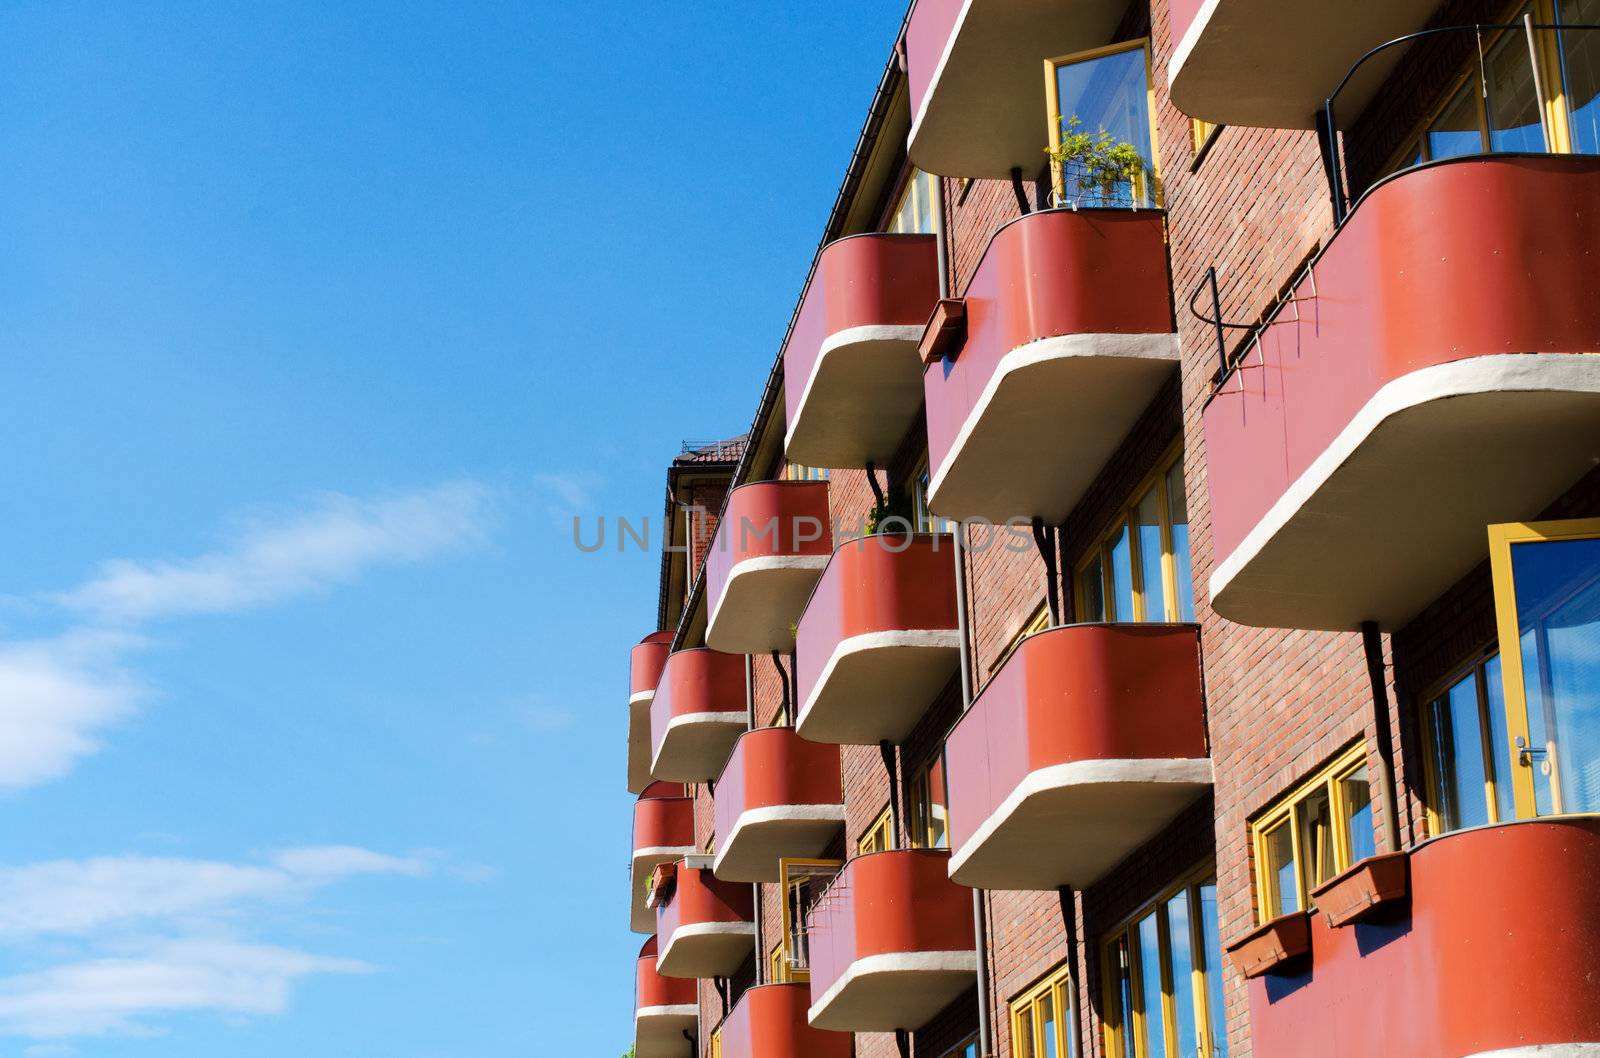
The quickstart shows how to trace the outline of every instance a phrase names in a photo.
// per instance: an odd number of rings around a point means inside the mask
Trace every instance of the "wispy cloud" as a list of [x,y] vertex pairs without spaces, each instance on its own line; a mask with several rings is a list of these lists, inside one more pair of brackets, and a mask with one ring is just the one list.
[[192,558],[173,560],[113,560],[103,563],[96,576],[82,586],[54,597],[61,605],[102,622],[127,623],[189,615],[233,612],[331,588],[352,580],[370,566],[420,561],[482,540],[490,517],[490,494],[481,484],[458,482],[377,500],[330,494],[319,499],[310,510],[279,522],[252,520],[239,531],[229,547]]
[[565,513],[589,513],[595,506],[595,494],[601,483],[598,476],[589,472],[570,473],[542,473],[533,475],[532,481]]
[[68,772],[78,760],[98,749],[98,733],[132,713],[148,691],[123,668],[122,655],[138,642],[126,634],[81,630],[51,639],[0,644],[0,788],[16,789],[44,782]]

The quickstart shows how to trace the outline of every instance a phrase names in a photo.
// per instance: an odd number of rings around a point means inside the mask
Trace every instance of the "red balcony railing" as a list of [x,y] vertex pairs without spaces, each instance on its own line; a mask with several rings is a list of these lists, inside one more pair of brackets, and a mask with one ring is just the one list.
[[807,916],[811,995],[810,1021],[815,1027],[857,1032],[919,1029],[958,996],[974,989],[977,964],[970,892],[948,878],[949,852],[929,850],[898,850],[865,855],[852,860],[826,890]]
[[1030,174],[1040,167],[1048,140],[1048,119],[1042,75],[1043,61],[1108,43],[1127,7],[1118,0],[916,0],[906,32],[906,54],[913,120],[909,144],[911,159],[921,169],[946,176],[1005,178],[1015,166]]
[[658,779],[677,782],[703,782],[717,777],[738,737],[748,726],[744,657],[700,648],[673,652],[663,670],[660,687],[651,705],[652,773]]
[[1203,413],[1217,565],[1209,581],[1212,606],[1228,619],[1249,625],[1347,630],[1369,620],[1397,628],[1486,557],[1486,524],[1532,519],[1591,466],[1600,443],[1600,286],[1593,250],[1600,242],[1600,159],[1582,156],[1478,156],[1410,169],[1371,189],[1225,377]]
[[1153,210],[1088,209],[1037,211],[997,230],[974,273],[965,299],[966,337],[953,358],[931,363],[924,375],[931,469],[930,504],[936,512],[953,519],[986,518],[998,524],[1015,517],[1063,521],[1159,388],[1176,373],[1177,358],[1164,237],[1164,214]]
[[800,618],[797,636],[797,729],[811,741],[865,745],[904,741],[940,690],[956,672],[959,659],[953,541],[946,535],[887,536],[875,535],[839,545]]
[[753,958],[756,940],[751,885],[723,882],[713,876],[709,857],[698,856],[679,861],[673,869],[664,868],[666,894],[654,896],[660,952],[657,964],[658,972],[669,977],[704,978],[732,976],[746,960]]
[[1198,633],[1193,625],[1087,624],[1059,627],[1026,637],[989,682],[947,740],[946,751],[951,823],[952,877],[962,884],[983,888],[1049,890],[1064,885],[1085,888],[1154,835],[1211,786],[1212,770],[1206,747]]
[[807,1021],[807,1005],[810,993],[806,984],[764,984],[747,989],[724,1021],[721,1031],[721,1058],[852,1058],[854,1038],[848,1033],[833,1032],[812,1028]]
[[715,786],[716,875],[723,880],[778,882],[780,858],[818,857],[843,827],[844,815],[839,748],[807,741],[788,727],[769,727],[746,732],[740,738]]
[[657,973],[657,940],[653,935],[644,944],[639,954],[636,979],[635,1030],[635,1058],[693,1058],[691,1045],[684,1035],[685,1031],[694,1034],[698,1023],[698,999],[696,982],[692,979],[666,977]]
[[651,783],[650,767],[651,757],[650,708],[675,634],[670,631],[658,631],[647,636],[630,651],[629,725],[628,732],[628,791],[638,793]]
[[938,294],[936,247],[932,235],[864,234],[837,240],[823,249],[783,354],[787,419],[786,455],[791,462],[818,467],[860,467],[869,461],[884,462],[894,455],[922,406],[921,363],[916,349]]
[[1600,877],[1600,822],[1590,816],[1514,823],[1457,832],[1420,845],[1409,855],[1409,907],[1333,928],[1320,913],[1312,918],[1309,954],[1248,982],[1250,1032],[1256,1053],[1311,1058],[1388,1054],[1412,1058],[1591,1053],[1600,1042],[1600,900],[1596,899],[1595,880]]
[[705,642],[711,647],[732,653],[761,653],[792,648],[794,625],[833,548],[826,481],[769,481],[743,485],[730,493],[706,566],[706,596],[709,615]]
[[656,782],[648,786],[639,796],[634,809],[631,872],[631,928],[638,933],[652,933],[656,926],[655,915],[645,902],[647,881],[657,864],[675,861],[695,852],[694,819],[694,802],[679,783]]

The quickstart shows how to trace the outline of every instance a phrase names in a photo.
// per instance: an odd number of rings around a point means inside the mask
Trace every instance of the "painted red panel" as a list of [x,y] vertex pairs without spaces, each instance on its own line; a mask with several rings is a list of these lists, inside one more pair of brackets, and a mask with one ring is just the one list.
[[876,955],[934,951],[966,951],[975,949],[970,889],[955,884],[948,877],[949,852],[944,850],[899,850],[862,855],[850,861],[808,915],[811,990],[813,1001],[825,994],[856,960]]
[[671,720],[678,716],[709,712],[747,712],[744,655],[727,654],[703,648],[693,648],[675,652],[667,659],[655,697],[651,704],[651,723],[652,753],[658,751]]
[[1085,209],[1038,211],[1011,222],[994,233],[966,293],[967,337],[956,358],[929,365],[924,374],[930,459],[936,476],[962,427],[1005,355],[1041,338],[1080,334],[1166,334],[1174,330],[1162,210]]
[[1241,370],[1228,379],[1203,414],[1216,553],[1230,555],[1274,504],[1383,386],[1420,369],[1480,355],[1500,353],[1580,353],[1600,349],[1600,269],[1594,268],[1594,247],[1600,243],[1600,159],[1582,156],[1488,156],[1436,163],[1402,173],[1368,192],[1293,293],[1299,301],[1281,308]]
[[894,325],[921,326],[927,322],[939,293],[935,238],[929,235],[875,233],[845,237],[824,247],[783,352],[786,408],[791,423],[795,421],[802,396],[824,342],[832,335],[854,327]]
[[747,484],[730,492],[712,550],[706,561],[706,593],[708,612],[715,612],[734,566],[748,559],[773,556],[828,555],[833,547],[826,481],[769,481]]
[[651,848],[690,848],[695,847],[693,807],[693,799],[685,796],[682,783],[655,782],[646,788],[636,801],[633,823],[633,847],[635,851]]
[[793,805],[818,805],[843,804],[839,747],[806,741],[789,727],[769,727],[748,731],[740,736],[723,771],[715,785],[715,831],[720,844],[733,831],[741,815],[753,809]]
[[694,1006],[698,1003],[697,988],[698,983],[695,979],[666,977],[658,974],[656,969],[657,955],[657,940],[653,935],[644,944],[639,954],[636,981],[636,1010],[660,1006]]
[[919,630],[954,630],[957,626],[954,574],[953,542],[948,535],[920,534],[909,536],[867,536],[838,546],[815,589],[797,626],[797,699],[806,702],[838,644],[853,637],[877,632]]
[[1420,846],[1411,854],[1411,908],[1384,920],[1331,929],[1320,915],[1313,918],[1311,955],[1294,976],[1268,975],[1249,981],[1249,1009],[1256,1051],[1286,1058],[1332,1058],[1360,1054],[1402,1054],[1412,1058],[1460,1058],[1509,1048],[1573,1042],[1600,1043],[1600,819],[1579,817],[1514,823],[1450,834]]
[[1206,0],[1168,0],[1168,16],[1171,29],[1171,39],[1174,45],[1182,41]]
[[768,984],[747,989],[723,1023],[721,1041],[723,1058],[851,1058],[853,1037],[850,1033],[824,1031],[811,1028],[807,1020],[810,992],[806,984]]
[[1096,759],[1198,759],[1206,756],[1198,633],[1193,625],[1083,624],[1048,630],[1026,637],[977,698],[947,740],[947,776],[950,798],[952,848],[960,848],[1030,772],[1057,764]]
[[747,883],[727,883],[715,878],[710,868],[689,868],[680,861],[676,866],[673,892],[665,904],[657,908],[657,937],[670,939],[681,926],[715,922],[753,922],[752,886]]
[[650,634],[632,648],[630,656],[630,698],[640,693],[656,689],[670,650],[670,645],[674,636],[673,631],[659,631]]
[[907,75],[913,122],[921,115],[944,53],[967,0],[916,0],[908,21],[905,38]]

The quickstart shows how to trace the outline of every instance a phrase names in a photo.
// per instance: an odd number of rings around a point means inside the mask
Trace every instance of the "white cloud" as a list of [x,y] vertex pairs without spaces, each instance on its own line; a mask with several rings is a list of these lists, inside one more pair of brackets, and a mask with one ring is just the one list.
[[136,641],[124,635],[83,630],[52,639],[0,644],[0,788],[17,789],[53,779],[69,771],[78,760],[98,749],[97,733],[131,714],[147,691],[121,668],[120,655]]
[[547,473],[534,474],[532,481],[556,501],[557,505],[572,513],[586,513],[594,507],[594,491],[601,485],[598,476],[587,472],[565,474]]
[[103,563],[94,579],[55,598],[60,604],[103,622],[126,623],[197,614],[233,612],[329,588],[350,581],[371,565],[414,562],[481,541],[492,513],[489,490],[475,482],[456,482],[387,498],[364,499],[335,494],[323,497],[310,511],[277,523],[257,519],[246,524],[228,548],[184,560],[113,560]]

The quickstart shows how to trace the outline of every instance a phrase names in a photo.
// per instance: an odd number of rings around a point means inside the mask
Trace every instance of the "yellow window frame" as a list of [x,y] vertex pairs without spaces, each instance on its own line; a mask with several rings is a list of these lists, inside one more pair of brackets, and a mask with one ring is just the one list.
[[1268,840],[1281,826],[1289,826],[1298,909],[1310,909],[1310,883],[1302,860],[1303,840],[1297,807],[1317,792],[1325,791],[1329,799],[1332,849],[1332,878],[1352,866],[1352,846],[1342,782],[1367,764],[1367,743],[1362,738],[1281,798],[1250,824],[1258,895],[1258,921],[1265,923],[1273,916],[1269,912],[1280,905],[1276,872],[1269,867]]
[[[1198,893],[1200,886],[1217,884],[1214,865],[1208,863],[1187,873],[1184,877],[1120,922],[1101,943],[1103,988],[1106,1005],[1102,1025],[1107,1058],[1136,1058],[1129,1051],[1128,1028],[1131,1020],[1135,1039],[1147,1039],[1140,948],[1131,941],[1139,923],[1152,913],[1157,914],[1163,936],[1170,936],[1171,930],[1167,906],[1180,893],[1189,894],[1191,912],[1189,918],[1190,983],[1199,1055],[1213,1054],[1212,1043],[1219,1031],[1225,1036],[1226,1026],[1212,1026],[1205,960],[1200,955],[1209,945],[1220,945],[1220,938],[1205,938]],[[1175,989],[1170,944],[1159,972],[1163,990],[1161,1005],[1165,1046],[1161,1053],[1174,1056],[1178,1053]],[[1134,1011],[1122,1010],[1118,972],[1121,967],[1119,953],[1128,960],[1126,968],[1134,1001]]]
[[[1060,103],[1057,88],[1057,70],[1061,67],[1141,48],[1145,60],[1146,110],[1151,144],[1150,177],[1153,185],[1150,197],[1156,209],[1164,205],[1164,190],[1161,172],[1155,82],[1152,69],[1150,38],[1143,37],[1044,60],[1044,74],[1050,151],[1059,150],[1061,143],[1061,122]],[[1064,197],[1065,187],[1060,165],[1051,162],[1050,175],[1053,195],[1058,202]],[[1135,187],[1135,198],[1141,198],[1144,189],[1142,180]]]
[[[887,227],[888,233],[909,234],[936,234],[939,230],[942,219],[939,214],[935,183],[940,177],[912,166],[890,212]],[[897,226],[908,201],[912,203],[912,216],[920,215],[923,196],[926,196],[926,205],[931,224],[929,231],[924,232]]]
[[722,1031],[720,1027],[712,1032],[707,1050],[708,1058],[722,1058]]
[[797,925],[793,918],[803,910],[798,907],[798,890],[816,880],[827,871],[837,872],[844,861],[836,859],[779,858],[780,877],[779,883],[781,906],[780,920],[781,926],[780,940],[769,955],[770,983],[793,983],[809,981],[809,968],[795,967],[792,955],[797,949]]
[[895,839],[891,806],[886,806],[856,842],[856,855],[865,855],[880,851],[888,851],[895,848]]
[[814,467],[792,463],[786,463],[783,472],[783,480],[792,481],[829,481],[829,472],[827,468]]
[[1003,649],[989,665],[988,669],[991,674],[999,669],[1014,652],[1023,640],[1031,635],[1048,629],[1050,625],[1048,600],[1041,600],[1025,621],[1012,636]]
[[[1101,597],[1114,606],[1114,590],[1111,545],[1124,529],[1128,532],[1134,615],[1113,614],[1115,622],[1178,622],[1182,620],[1178,607],[1179,569],[1174,545],[1171,503],[1167,483],[1168,475],[1181,464],[1184,452],[1180,442],[1161,457],[1156,466],[1131,492],[1128,502],[1119,509],[1111,525],[1082,556],[1073,570],[1074,612],[1083,620],[1088,619],[1086,584],[1090,568],[1098,558],[1100,563]],[[1156,494],[1161,542],[1161,572],[1164,612],[1158,619],[1147,616],[1148,603],[1139,544],[1133,523],[1140,501],[1153,490]]]
[[[923,849],[948,847],[948,779],[943,769],[944,753],[942,745],[938,753],[914,772],[907,786],[907,802],[911,847]],[[936,803],[945,809],[946,817],[943,823],[945,845],[935,844],[933,809]],[[933,771],[940,768],[941,779],[944,783],[943,800],[936,800],[933,795]]]
[[1425,789],[1428,795],[1424,807],[1428,835],[1435,836],[1448,832],[1440,807],[1446,800],[1443,762],[1439,761],[1431,729],[1433,704],[1459,682],[1469,677],[1474,681],[1480,747],[1485,778],[1482,794],[1486,800],[1487,817],[1491,823],[1503,822],[1499,817],[1499,774],[1507,770],[1503,759],[1495,755],[1497,747],[1492,744],[1487,687],[1488,676],[1484,670],[1500,653],[1490,649],[1480,653],[1469,662],[1455,669],[1420,698],[1418,717],[1423,727],[1422,736]]
[[[1071,965],[1069,960],[1055,968],[1043,979],[1010,1003],[1012,1054],[1022,1058],[1036,1058],[1050,1052],[1041,1042],[1044,1031],[1042,1001],[1047,997],[1051,999],[1054,1015],[1055,1037],[1055,1054],[1060,1058],[1077,1053],[1076,1041],[1072,1038],[1073,1004]],[[1028,1038],[1034,1043],[1032,1056],[1023,1056],[1017,1041],[1023,1037],[1022,1026],[1028,1026]]]

